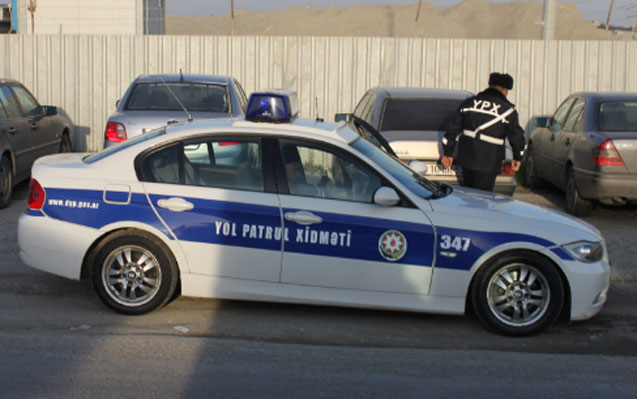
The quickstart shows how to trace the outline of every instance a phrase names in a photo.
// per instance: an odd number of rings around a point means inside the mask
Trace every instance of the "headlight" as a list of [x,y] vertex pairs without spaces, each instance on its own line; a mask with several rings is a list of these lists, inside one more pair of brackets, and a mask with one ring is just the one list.
[[572,256],[576,259],[585,262],[595,262],[600,260],[603,258],[604,252],[603,246],[601,242],[578,241],[574,243],[563,245],[563,248]]

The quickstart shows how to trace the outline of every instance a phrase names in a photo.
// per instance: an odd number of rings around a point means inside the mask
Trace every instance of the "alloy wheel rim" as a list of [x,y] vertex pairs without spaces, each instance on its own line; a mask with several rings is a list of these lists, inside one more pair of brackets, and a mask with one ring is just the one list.
[[152,253],[141,247],[129,245],[120,247],[111,252],[104,261],[102,269],[102,283],[107,294],[116,302],[125,306],[141,306],[151,301],[157,294],[161,285],[162,277],[161,269],[158,261]]
[[550,301],[550,290],[548,282],[542,273],[531,265],[520,263],[515,263],[502,268],[492,276],[487,287],[487,297],[489,309],[496,318],[507,325],[515,327],[522,327],[530,325],[536,322],[546,314]]

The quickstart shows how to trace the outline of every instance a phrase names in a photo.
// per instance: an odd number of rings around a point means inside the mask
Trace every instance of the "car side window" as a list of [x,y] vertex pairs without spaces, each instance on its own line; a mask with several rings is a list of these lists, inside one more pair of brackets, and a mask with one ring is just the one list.
[[152,154],[145,159],[144,164],[145,175],[148,180],[157,182],[209,187],[260,191],[264,191],[264,183],[261,152],[261,145],[259,140],[223,140],[207,138],[187,141]]
[[237,89],[239,101],[243,112],[244,113],[246,112],[247,104],[248,100],[244,90],[238,81],[234,80],[234,83]]
[[16,97],[13,91],[12,92],[8,86],[0,86],[0,95],[1,99],[6,111],[8,119],[18,119],[22,117],[22,114],[18,105]]
[[374,94],[368,91],[363,97],[355,108],[353,114],[355,116],[365,121],[369,121],[369,117],[372,104],[373,104]]
[[573,98],[569,98],[563,102],[560,106],[556,111],[552,119],[551,127],[555,129],[563,129],[565,125],[566,119],[571,106],[575,100],[574,96]]
[[285,140],[280,140],[280,148],[285,166],[285,171],[289,189],[292,195],[297,195],[349,201],[372,203],[373,199],[373,194],[381,185],[381,180],[376,174],[349,155],[325,147]]
[[564,129],[567,131],[577,131],[576,127],[578,123],[582,119],[582,115],[585,103],[583,99],[578,98],[573,105],[568,115],[565,125]]
[[11,85],[12,88],[16,95],[17,99],[21,106],[22,112],[22,116],[27,117],[36,116],[41,114],[41,109],[39,105],[35,99],[24,87],[17,85]]
[[5,109],[4,102],[4,100],[2,95],[0,92],[0,120],[4,120],[8,119],[8,115]]

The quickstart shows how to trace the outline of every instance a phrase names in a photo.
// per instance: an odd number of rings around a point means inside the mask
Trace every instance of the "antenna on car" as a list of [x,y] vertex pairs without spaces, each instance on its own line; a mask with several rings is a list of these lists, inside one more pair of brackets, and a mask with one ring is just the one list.
[[[188,118],[188,122],[193,121],[193,117],[192,116],[170,87],[160,75],[158,75],[159,78],[169,91],[176,100],[186,114]],[[181,73],[181,69],[180,68],[181,77],[180,81],[183,82],[183,73]]]
[[315,106],[316,118],[316,122],[324,122],[324,119],[319,116],[318,111],[318,97],[315,97]]
[[184,82],[184,78],[182,69],[180,67],[180,82],[182,83]]

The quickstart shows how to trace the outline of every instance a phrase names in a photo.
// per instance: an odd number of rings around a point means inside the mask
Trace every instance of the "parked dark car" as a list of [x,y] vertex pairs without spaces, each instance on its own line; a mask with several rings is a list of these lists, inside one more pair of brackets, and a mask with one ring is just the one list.
[[[451,117],[465,99],[472,96],[471,92],[461,90],[445,89],[389,87],[376,87],[367,91],[355,108],[352,114],[337,114],[336,119],[358,122],[364,121],[367,127],[376,131],[392,149],[398,158],[407,163],[418,161],[422,162],[417,170],[429,179],[450,184],[457,184],[462,177],[458,168],[444,168],[440,162],[442,151],[441,140]],[[514,172],[511,167],[512,152],[507,143],[506,157],[501,174],[496,177],[495,192],[513,195],[515,188]],[[383,149],[385,145],[376,144]]]
[[190,119],[199,119],[241,117],[245,114],[247,99],[245,92],[237,80],[227,76],[184,74],[166,74],[164,75],[142,75],[135,79],[118,102],[116,112],[109,117],[106,125],[104,147],[108,147],[132,137],[162,126],[186,121]]
[[553,114],[541,127],[541,118],[537,128],[533,130],[528,139],[528,147],[525,155],[524,166],[527,184],[532,187],[538,184],[540,180],[545,180],[565,191],[565,210],[573,215],[584,216],[591,214],[594,200],[619,204],[637,201],[637,93],[605,93],[582,92],[569,95]]
[[39,157],[60,152],[70,152],[72,147],[70,128],[68,121],[58,114],[57,106],[41,106],[33,95],[20,83],[14,80],[0,78],[0,209],[9,205],[13,188],[17,184],[29,177],[32,164]]

